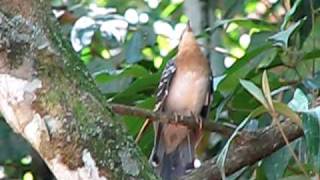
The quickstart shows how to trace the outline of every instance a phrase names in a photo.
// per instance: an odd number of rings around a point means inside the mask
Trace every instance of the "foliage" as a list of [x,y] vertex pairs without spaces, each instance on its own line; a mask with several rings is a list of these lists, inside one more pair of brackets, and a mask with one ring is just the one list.
[[[238,129],[247,129],[254,130],[268,125],[277,117],[279,121],[288,118],[301,125],[305,133],[305,137],[297,140],[289,146],[299,153],[300,161],[309,174],[304,174],[287,147],[285,147],[251,167],[247,167],[240,173],[235,174],[233,178],[277,179],[282,178],[297,178],[303,176],[313,177],[319,173],[320,167],[319,153],[320,149],[320,110],[319,106],[320,72],[320,19],[320,3],[316,1],[292,1],[290,6],[281,1],[267,1],[251,0],[239,1],[215,0],[217,6],[211,8],[216,20],[211,27],[199,34],[199,38],[208,40],[212,33],[218,32],[221,39],[217,44],[226,51],[222,59],[218,58],[211,62],[215,66],[222,61],[226,65],[223,74],[215,74],[214,85],[215,92],[214,99],[211,109],[211,120],[239,125]],[[57,12],[57,16],[62,25],[66,37],[70,37],[70,41],[82,60],[87,66],[101,91],[108,97],[110,102],[120,103],[152,109],[155,101],[154,94],[163,68],[166,62],[174,57],[179,36],[188,18],[183,14],[183,1],[163,0],[128,1],[88,0],[81,1],[70,0],[65,3],[61,0],[53,0],[52,4],[55,11],[63,9],[65,13]],[[202,159],[207,159],[220,152],[223,156],[233,139],[226,139],[208,134],[200,146]],[[134,117],[122,117],[129,131],[134,137],[143,123],[141,119]],[[145,134],[139,144],[146,156],[150,153],[153,142],[153,135],[151,127]]]

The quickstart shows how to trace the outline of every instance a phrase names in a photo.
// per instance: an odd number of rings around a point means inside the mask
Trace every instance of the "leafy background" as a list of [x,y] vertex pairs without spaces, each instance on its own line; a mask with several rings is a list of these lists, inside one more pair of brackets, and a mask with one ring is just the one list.
[[[230,179],[248,178],[261,179],[299,179],[308,177],[318,177],[320,168],[320,109],[319,105],[320,73],[320,1],[314,0],[217,0],[211,1],[203,1],[216,6],[209,7],[215,20],[197,36],[201,46],[210,56],[214,74],[214,101],[211,108],[210,120],[231,124],[251,131],[270,125],[275,112],[278,119],[283,120],[289,117],[302,125],[306,136],[293,142],[290,147],[295,151],[299,159],[299,164],[294,160],[288,148],[285,147],[259,162],[232,175]],[[184,0],[139,0],[135,1],[121,0],[52,0],[52,10],[61,24],[62,31],[91,73],[101,91],[108,97],[110,102],[152,109],[155,101],[154,94],[163,68],[167,61],[174,57],[181,32],[188,20],[183,7]],[[19,137],[12,133],[4,121],[0,121],[0,175],[12,178],[35,179],[53,179],[48,170],[34,151]],[[213,133],[207,133],[199,149],[199,157],[204,160],[220,153],[219,158],[223,160],[225,151],[232,141]],[[147,157],[152,149],[153,135],[151,127],[146,132],[138,144]],[[123,118],[129,132],[134,137],[143,123],[142,119],[127,116]],[[257,114],[257,109],[265,109]]]

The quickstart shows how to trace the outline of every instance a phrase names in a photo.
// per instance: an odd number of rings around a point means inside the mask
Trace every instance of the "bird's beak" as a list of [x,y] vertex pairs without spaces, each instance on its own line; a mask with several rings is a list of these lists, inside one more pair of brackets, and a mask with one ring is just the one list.
[[191,24],[190,20],[188,20],[186,29],[188,32],[192,32]]

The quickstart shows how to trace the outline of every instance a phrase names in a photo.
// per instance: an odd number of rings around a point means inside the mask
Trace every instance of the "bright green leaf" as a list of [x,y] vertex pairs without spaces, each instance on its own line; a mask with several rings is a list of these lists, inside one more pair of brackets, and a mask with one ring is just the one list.
[[253,83],[249,81],[245,80],[240,80],[241,85],[252,95],[266,108],[268,109],[269,108],[266,100],[261,90],[262,89],[260,89]]
[[296,89],[294,93],[294,95],[292,99],[288,104],[288,105],[291,109],[295,111],[300,112],[308,110],[309,103],[308,99],[304,93],[300,89]]

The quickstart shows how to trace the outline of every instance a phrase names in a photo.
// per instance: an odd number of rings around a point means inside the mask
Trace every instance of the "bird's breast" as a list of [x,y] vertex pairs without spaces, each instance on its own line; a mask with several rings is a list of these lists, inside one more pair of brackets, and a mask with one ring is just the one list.
[[208,77],[205,75],[191,71],[184,73],[179,73],[178,71],[172,82],[169,90],[169,94],[166,101],[166,108],[168,111],[183,115],[190,115],[191,112],[195,114],[199,114],[203,105],[205,101],[206,94],[208,90]]

